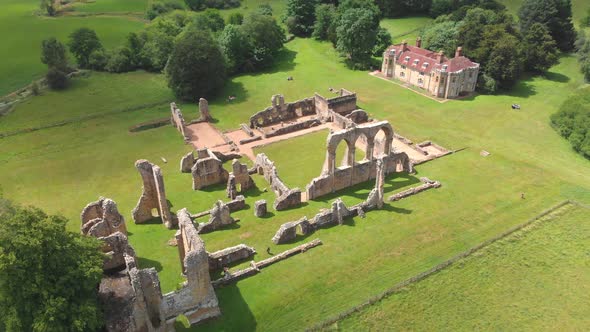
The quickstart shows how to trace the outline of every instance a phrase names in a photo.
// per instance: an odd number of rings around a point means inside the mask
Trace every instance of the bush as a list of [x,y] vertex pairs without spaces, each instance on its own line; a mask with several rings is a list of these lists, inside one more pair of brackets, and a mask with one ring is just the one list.
[[230,14],[227,21],[227,24],[240,25],[243,23],[244,18],[243,14],[242,14],[238,12],[233,12],[235,13]]
[[551,116],[551,124],[558,133],[569,141],[575,151],[590,159],[590,88],[585,88],[574,96],[568,99],[563,103],[558,112]]
[[494,94],[497,90],[497,82],[491,77],[486,74],[482,74],[478,79],[478,85],[477,83],[478,89],[479,91],[485,94]]
[[114,73],[118,73],[127,72],[133,70],[133,64],[131,58],[131,52],[128,48],[124,47],[120,47],[111,52],[105,67],[104,67],[106,71]]
[[176,2],[172,1],[154,1],[149,7],[146,12],[146,19],[152,20],[161,15],[176,10],[183,9],[182,5]]
[[109,59],[109,55],[107,53],[104,49],[98,49],[100,50],[96,50],[90,55],[89,60],[89,68],[98,71],[104,71],[106,66]]
[[204,10],[208,8],[221,9],[235,8],[240,6],[240,0],[185,0],[186,5],[193,11],[199,11]]
[[40,94],[40,88],[37,82],[35,80],[31,85],[31,90],[32,94],[36,96]]
[[57,90],[61,90],[66,88],[68,84],[69,80],[66,73],[58,68],[53,67],[51,68],[50,68],[46,75],[46,78],[48,86],[52,89]]
[[70,36],[69,47],[71,53],[73,54],[81,68],[88,68],[89,64],[89,57],[94,51],[102,48],[102,45],[95,31],[87,28],[79,28],[73,32]]

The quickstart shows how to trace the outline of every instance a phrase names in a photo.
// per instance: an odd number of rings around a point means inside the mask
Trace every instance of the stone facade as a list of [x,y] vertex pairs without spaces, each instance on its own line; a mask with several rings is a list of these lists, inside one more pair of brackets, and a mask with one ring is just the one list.
[[254,128],[263,127],[295,119],[302,116],[311,115],[315,115],[314,102],[314,98],[309,98],[291,103],[285,103],[283,95],[273,95],[271,99],[271,106],[266,108],[266,109],[255,114],[250,117],[250,128]]
[[[395,172],[413,172],[413,166],[406,153],[396,153],[392,151],[392,142],[394,135],[391,125],[386,121],[380,121],[359,125],[355,125],[347,129],[331,133],[327,139],[327,148],[326,157],[322,173],[319,177],[314,178],[306,188],[308,199],[312,199],[373,179],[377,176],[377,160],[382,159],[384,166],[384,174],[389,174]],[[356,145],[358,139],[365,145],[365,158],[359,162],[355,162]],[[336,152],[338,145],[343,141],[346,146],[345,156],[338,167],[336,158]]]
[[120,232],[126,236],[127,232],[124,218],[118,211],[116,203],[112,199],[100,197],[98,201],[90,203],[84,208],[81,214],[81,222],[82,220],[81,230],[82,234],[97,237],[102,237],[107,236],[116,232]]
[[454,98],[471,93],[475,91],[479,70],[479,64],[473,62],[463,56],[461,47],[457,48],[454,58],[449,59],[441,52],[437,53],[421,48],[421,39],[417,39],[416,46],[409,46],[406,42],[388,47],[383,56],[382,75],[389,78],[394,78],[425,90],[435,97],[448,99]]
[[229,174],[222,166],[223,161],[216,156],[211,150],[207,149],[197,150],[197,157],[193,166],[191,169],[191,173],[193,178],[193,189],[198,190],[204,187],[220,183],[224,183],[228,180]]
[[235,223],[235,221],[230,215],[230,208],[220,200],[218,200],[210,211],[210,217],[208,222],[199,224],[198,231],[200,233],[206,233],[214,231],[228,225]]
[[172,229],[176,225],[176,221],[172,215],[166,197],[163,176],[161,170],[157,165],[153,164],[146,160],[139,160],[134,163],[142,178],[143,184],[143,189],[142,194],[136,206],[132,212],[132,218],[136,224],[140,224],[150,220],[155,217],[153,213],[154,209],[157,210],[158,215],[164,224],[168,229]]
[[229,174],[235,176],[235,181],[237,193],[243,193],[248,190],[255,187],[255,184],[249,173],[248,168],[246,164],[241,164],[236,158],[232,162],[232,172]]

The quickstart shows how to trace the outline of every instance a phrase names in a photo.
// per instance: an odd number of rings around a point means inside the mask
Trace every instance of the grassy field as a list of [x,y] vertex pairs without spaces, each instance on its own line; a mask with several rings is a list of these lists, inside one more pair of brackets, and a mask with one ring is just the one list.
[[[210,100],[211,112],[221,130],[235,129],[254,113],[267,107],[273,94],[283,93],[287,102],[310,96],[315,92],[329,96],[328,88],[345,87],[358,93],[359,103],[373,118],[389,120],[397,132],[418,142],[430,139],[450,149],[468,148],[460,152],[417,167],[418,175],[388,177],[386,188],[388,194],[417,184],[420,175],[441,181],[444,187],[389,205],[382,210],[369,213],[365,219],[348,220],[344,226],[326,229],[291,244],[276,246],[269,241],[281,223],[312,216],[338,196],[330,196],[293,210],[272,212],[272,218],[256,219],[250,209],[232,214],[241,220],[237,227],[203,235],[209,252],[240,243],[254,246],[258,252],[256,260],[267,258],[266,246],[276,253],[318,236],[325,245],[266,269],[260,274],[218,291],[223,317],[204,326],[203,330],[300,330],[361,302],[371,296],[537,214],[542,210],[566,198],[590,203],[590,163],[575,153],[549,126],[549,117],[568,95],[583,84],[574,56],[564,56],[546,77],[529,77],[521,81],[511,93],[497,96],[479,96],[441,104],[363,72],[346,69],[329,44],[299,38],[287,44],[275,67],[261,73],[232,77],[218,98]],[[225,199],[225,185],[192,192],[190,175],[178,172],[178,160],[191,148],[183,144],[179,133],[170,126],[134,133],[127,131],[130,126],[169,115],[168,105],[140,106],[173,100],[162,76],[140,72],[116,75],[92,73],[90,77],[76,79],[73,88],[60,93],[47,92],[18,106],[10,115],[0,118],[0,131],[26,128],[69,119],[77,120],[67,125],[0,139],[0,185],[5,196],[20,203],[37,205],[51,213],[61,213],[72,220],[68,229],[78,230],[80,209],[100,195],[113,198],[126,218],[131,240],[143,267],[153,266],[159,271],[163,292],[173,290],[182,279],[176,249],[166,243],[175,234],[159,224],[134,225],[130,213],[141,193],[141,180],[132,163],[143,157],[163,167],[167,194],[175,211],[185,207],[194,213],[210,208],[217,199]],[[289,184],[301,186],[320,173],[325,153],[325,132],[260,148],[278,164],[280,176]],[[0,67],[5,87],[26,84],[34,73],[21,70],[9,75],[19,57],[14,56]],[[363,200],[373,184],[369,183],[338,193],[348,204]],[[261,198],[273,203],[273,193],[261,191],[269,185],[260,177],[254,177],[259,189],[245,194],[248,205]],[[19,3],[10,0],[8,10],[30,12],[33,2]],[[197,115],[196,104],[182,104],[183,113],[190,119]],[[22,50],[23,56],[38,59],[37,46]],[[73,18],[43,19],[32,16],[27,19],[63,23]],[[114,39],[123,39],[127,31],[109,29]],[[2,18],[0,27],[5,35],[12,29]],[[510,110],[511,103],[520,103],[523,109],[517,112]],[[478,155],[482,148],[492,153],[487,159]],[[226,96],[237,95],[237,100],[228,105]],[[103,116],[78,121],[85,114]],[[250,9],[260,1],[243,2]],[[103,18],[90,18],[82,22],[100,22]],[[404,20],[400,31],[407,31],[408,20]],[[520,192],[526,192],[527,200],[520,199]]]
[[76,12],[93,13],[140,13],[142,14],[146,11],[148,4],[151,0],[123,0],[125,1],[117,0],[93,0],[95,1],[79,2],[75,2],[72,6]]
[[[140,22],[117,17],[66,17],[52,18],[37,16],[39,0],[4,0],[0,6],[0,32],[4,46],[0,48],[0,56],[3,60],[0,64],[0,96],[3,96],[26,85],[45,74],[47,67],[40,60],[41,41],[50,37],[55,37],[65,43],[69,35],[76,29],[82,27],[88,27],[95,30],[106,48],[111,48],[120,45],[125,39],[128,33],[140,30],[144,24]],[[70,56],[70,62],[75,60]]]
[[433,21],[433,19],[425,16],[426,17],[411,17],[392,19],[383,19],[380,25],[389,31],[395,43],[400,42],[403,40],[407,40],[409,43],[413,43],[420,33],[420,29],[423,28]]
[[589,208],[569,205],[546,217],[525,229],[497,242],[481,251],[422,281],[412,285],[364,310],[334,324],[330,330],[355,331],[398,330],[442,331],[483,330],[520,331],[553,331],[558,330],[579,331],[586,330],[590,324],[590,319],[587,313],[587,305],[590,301],[590,265],[588,261],[590,226],[588,222]]

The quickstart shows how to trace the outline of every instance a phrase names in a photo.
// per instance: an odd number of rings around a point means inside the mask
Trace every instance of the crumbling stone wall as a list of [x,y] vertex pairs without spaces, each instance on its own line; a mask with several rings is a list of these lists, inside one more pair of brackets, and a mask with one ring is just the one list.
[[210,211],[210,217],[208,222],[199,224],[198,231],[201,234],[211,232],[236,222],[230,215],[230,208],[220,200],[218,200]]
[[240,163],[237,159],[234,159],[232,163],[232,171],[231,173],[235,178],[236,185],[238,193],[242,193],[256,186],[249,173],[248,166],[245,164]]
[[264,110],[257,113],[250,117],[250,128],[264,127],[286,121],[292,120],[302,116],[315,115],[314,98],[307,98],[291,103],[285,104],[283,95],[273,95],[271,99],[272,106],[269,107]]
[[166,197],[163,176],[160,168],[156,165],[144,159],[136,161],[135,166],[138,170],[142,178],[143,184],[143,189],[142,194],[136,206],[132,212],[132,218],[136,224],[141,224],[153,218],[152,210],[157,209],[158,214],[165,226],[169,229],[173,228],[176,222],[171,213],[169,207]]
[[263,134],[264,138],[268,138],[276,136],[284,135],[290,133],[306,129],[316,126],[320,125],[319,120],[314,118],[303,121],[294,123],[285,124],[277,127],[271,127],[270,129],[266,128],[258,128]]
[[104,237],[119,231],[126,236],[127,232],[124,217],[119,213],[115,202],[108,198],[100,197],[98,201],[89,203],[83,210],[81,213],[81,222],[82,220],[81,230],[82,234],[97,237]]
[[244,244],[239,244],[239,245],[223,249],[209,254],[209,267],[210,271],[218,271],[231,264],[248,259],[254,256],[256,253],[255,249]]
[[210,114],[209,109],[208,101],[204,98],[200,98],[199,101],[199,111],[200,115],[199,120],[200,121],[208,122],[212,120],[212,118]]
[[207,319],[221,315],[218,304],[218,301],[212,286],[209,273],[209,256],[205,249],[204,243],[198,234],[197,230],[191,220],[190,215],[186,209],[178,210],[179,230],[176,234],[176,238],[180,257],[182,270],[186,277],[186,281],[181,289],[164,295],[162,305],[163,309],[166,314],[166,321],[173,325],[177,316],[183,314],[189,321],[191,325]]
[[277,197],[273,205],[274,209],[278,211],[301,205],[301,190],[298,188],[291,189],[286,186],[279,176],[276,168],[273,162],[263,153],[259,153],[256,158],[255,167],[257,173],[263,175],[267,182],[270,184],[271,188]]
[[316,92],[314,96],[316,113],[322,121],[331,121],[332,115],[332,111],[341,115],[346,115],[357,109],[356,103],[357,99],[356,93],[354,93],[344,89],[341,89],[338,97],[331,98],[327,99],[317,93]]
[[191,173],[191,170],[194,165],[196,161],[194,157],[193,150],[182,157],[180,163],[180,169],[181,173]]
[[[383,159],[384,174],[389,174],[393,172],[413,172],[413,166],[406,153],[396,153],[392,151],[392,142],[394,135],[391,125],[385,121],[353,126],[343,130],[331,133],[327,139],[327,149],[325,162],[321,175],[313,179],[306,187],[308,199],[314,199],[322,196],[375,178],[377,174],[377,156]],[[365,161],[355,162],[356,144],[358,139],[363,139],[365,143]],[[341,166],[337,166],[336,153],[338,145],[343,142],[346,146],[346,151]],[[374,152],[378,132],[383,132],[384,136],[382,149],[383,153]]]
[[198,190],[207,186],[220,183],[224,183],[228,180],[229,174],[223,167],[222,162],[210,149],[202,149],[197,151],[197,158],[191,170],[193,181],[193,189]]
[[171,122],[174,127],[180,132],[185,142],[189,142],[189,138],[186,132],[186,125],[185,120],[180,109],[178,108],[174,102],[173,101],[170,105],[171,113]]

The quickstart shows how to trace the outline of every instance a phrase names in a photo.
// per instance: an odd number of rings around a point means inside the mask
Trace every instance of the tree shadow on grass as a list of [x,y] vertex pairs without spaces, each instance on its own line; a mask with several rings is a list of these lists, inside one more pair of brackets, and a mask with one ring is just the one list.
[[257,323],[255,318],[241,292],[237,284],[230,284],[230,285],[217,289],[216,292],[222,314],[220,317],[203,322],[196,327],[189,328],[186,323],[182,323],[177,320],[174,326],[177,332],[186,331],[252,331],[256,330]]
[[570,77],[567,76],[563,74],[555,72],[547,72],[544,76],[546,79],[552,81],[552,82],[565,83],[569,82],[571,80]]
[[143,257],[137,257],[138,265],[141,268],[155,268],[157,272],[161,272],[163,269],[163,267],[160,262],[156,261]]
[[279,72],[286,72],[294,69],[296,65],[294,61],[298,52],[284,48],[282,48],[275,57],[273,65],[269,67],[259,71],[251,73],[247,73],[248,75],[253,76],[257,76],[265,74],[271,74]]
[[393,201],[392,203],[386,204],[384,204],[381,210],[387,211],[389,212],[393,212],[401,214],[411,214],[412,212],[412,210],[396,207],[393,204],[392,206]]

